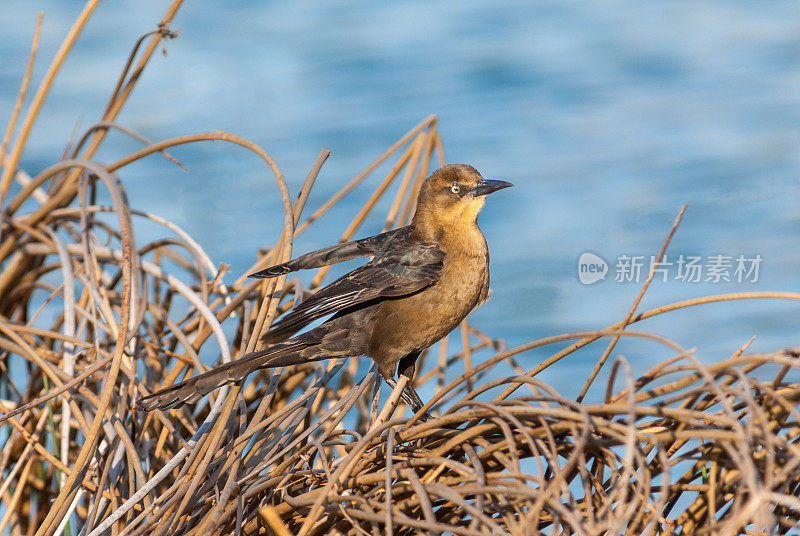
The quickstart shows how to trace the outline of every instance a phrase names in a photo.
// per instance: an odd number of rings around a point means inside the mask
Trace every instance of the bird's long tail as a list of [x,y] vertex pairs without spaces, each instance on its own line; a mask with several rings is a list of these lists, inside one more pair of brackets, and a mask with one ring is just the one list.
[[157,409],[166,409],[179,407],[186,403],[194,403],[211,391],[218,387],[244,379],[251,373],[259,369],[286,366],[324,359],[324,356],[316,356],[309,358],[300,354],[300,350],[309,346],[309,341],[293,339],[245,356],[237,360],[224,364],[204,373],[145,397],[138,401],[137,407],[146,411]]

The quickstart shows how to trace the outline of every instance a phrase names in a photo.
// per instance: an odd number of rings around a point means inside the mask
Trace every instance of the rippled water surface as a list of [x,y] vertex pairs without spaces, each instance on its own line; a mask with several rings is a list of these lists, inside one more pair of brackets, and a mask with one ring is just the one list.
[[[486,177],[510,180],[518,186],[490,197],[480,221],[492,249],[493,298],[471,317],[478,327],[515,345],[555,333],[601,328],[624,318],[643,281],[615,282],[620,255],[645,257],[656,254],[682,204],[690,205],[668,253],[668,262],[690,257],[762,257],[757,282],[719,281],[676,281],[677,263],[668,268],[666,284],[659,277],[642,301],[641,310],[705,294],[766,290],[800,291],[800,3],[711,2],[353,2],[237,2],[233,7],[210,1],[186,1],[172,26],[182,34],[151,62],[119,121],[154,140],[214,128],[232,131],[258,142],[276,158],[295,193],[323,145],[332,151],[309,203],[313,209],[408,129],[430,113],[438,114],[448,161],[473,163]],[[131,166],[123,175],[133,205],[173,220],[191,232],[217,262],[228,262],[236,275],[251,265],[256,248],[274,241],[282,222],[274,180],[250,153],[222,144],[203,144],[173,151],[190,170],[189,174],[156,158]],[[98,119],[133,42],[159,19],[167,3],[108,1],[100,5],[58,77],[35,128],[21,165],[33,174],[58,158],[76,124],[87,126]],[[759,351],[797,345],[800,308],[796,303],[754,301],[711,305],[670,314],[640,326],[673,339],[708,362],[733,352],[754,334]],[[0,25],[0,112],[7,118],[23,71],[37,10],[44,10],[45,19],[35,84],[82,6],[81,2],[5,0]],[[358,191],[295,244],[299,253],[337,240],[346,217],[365,201],[371,187]],[[547,371],[543,378],[569,393],[603,349],[592,348]],[[616,353],[629,357],[636,373],[671,354],[652,342],[622,342]],[[609,262],[608,278],[588,287],[578,280],[577,258],[587,250]],[[138,148],[136,143],[113,135],[97,158],[110,160]],[[527,366],[558,350],[551,347],[521,356]],[[378,232],[383,222],[375,216],[361,232]]]

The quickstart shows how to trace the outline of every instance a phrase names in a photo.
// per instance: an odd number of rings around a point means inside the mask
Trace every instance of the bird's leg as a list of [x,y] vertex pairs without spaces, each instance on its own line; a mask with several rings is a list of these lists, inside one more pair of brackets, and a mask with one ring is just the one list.
[[[424,404],[416,391],[413,387],[412,383],[415,371],[415,364],[421,352],[413,352],[400,359],[398,366],[398,374],[408,377],[408,381],[403,391],[403,398],[408,404],[414,413],[418,413],[422,408]],[[421,415],[421,420],[425,421],[432,418],[430,414],[426,412]]]
[[[401,397],[406,404],[410,407],[413,413],[417,413],[422,407],[424,405],[415,390],[407,384],[401,393]],[[389,386],[393,389],[397,386],[397,380],[391,377],[388,378],[384,377],[384,379]],[[426,412],[421,415],[420,420],[425,421],[431,418],[433,418]]]

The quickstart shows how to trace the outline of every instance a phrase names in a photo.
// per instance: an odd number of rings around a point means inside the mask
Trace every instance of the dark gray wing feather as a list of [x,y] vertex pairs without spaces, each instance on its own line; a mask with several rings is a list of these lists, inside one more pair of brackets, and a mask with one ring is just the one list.
[[341,243],[321,249],[313,251],[282,264],[272,266],[247,276],[253,278],[271,278],[302,269],[316,268],[353,259],[372,255],[386,243],[404,232],[408,228],[402,228],[377,235],[358,240]]
[[315,320],[336,312],[378,299],[396,297],[411,294],[429,286],[437,281],[441,271],[444,254],[436,245],[424,243],[413,237],[408,231],[397,235],[375,254],[375,258],[366,264],[350,272],[323,288],[282,317],[263,338],[266,343],[274,343],[285,339]]

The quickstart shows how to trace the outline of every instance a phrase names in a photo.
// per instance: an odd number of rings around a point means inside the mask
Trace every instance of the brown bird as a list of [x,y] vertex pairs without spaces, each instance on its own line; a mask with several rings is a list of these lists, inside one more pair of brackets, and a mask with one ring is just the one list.
[[[301,269],[315,268],[361,257],[372,256],[372,260],[321,289],[282,317],[262,339],[270,346],[141,399],[137,405],[146,410],[165,409],[196,401],[216,387],[242,380],[255,370],[343,357],[368,356],[376,362],[381,376],[392,388],[396,385],[395,371],[411,380],[415,371],[415,363],[421,352],[448,334],[477,306],[487,299],[489,288],[489,256],[486,240],[477,223],[477,217],[484,205],[486,194],[514,185],[505,181],[485,180],[473,166],[458,164],[440,168],[424,181],[419,192],[416,211],[410,225],[371,237],[339,244],[308,253],[288,262],[251,274],[254,278],[271,278]],[[424,404],[409,382],[401,394],[416,414]],[[292,337],[309,323],[333,313],[332,317],[319,326]]]

